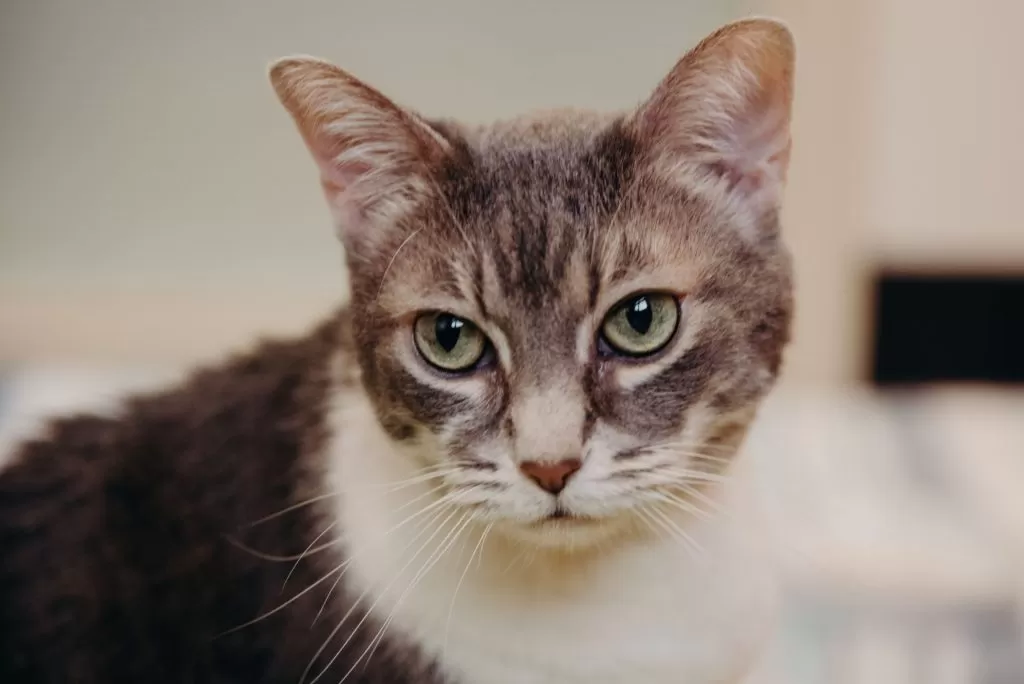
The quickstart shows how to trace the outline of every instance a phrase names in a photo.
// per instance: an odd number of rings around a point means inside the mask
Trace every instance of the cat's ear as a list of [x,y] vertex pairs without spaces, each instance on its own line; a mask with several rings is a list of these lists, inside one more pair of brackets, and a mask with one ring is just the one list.
[[433,175],[442,165],[450,150],[449,144],[417,115],[400,107],[379,92],[332,64],[310,57],[290,57],[276,62],[270,67],[269,76],[277,95],[294,120],[320,170],[322,185],[343,242],[349,247],[361,247],[373,242],[386,224],[393,224],[401,215],[434,191]]
[[745,19],[718,29],[682,58],[650,97],[632,116],[629,122],[653,162],[663,173],[697,172],[754,209],[763,210],[779,207],[788,167],[795,50],[792,34],[783,24],[767,19]]

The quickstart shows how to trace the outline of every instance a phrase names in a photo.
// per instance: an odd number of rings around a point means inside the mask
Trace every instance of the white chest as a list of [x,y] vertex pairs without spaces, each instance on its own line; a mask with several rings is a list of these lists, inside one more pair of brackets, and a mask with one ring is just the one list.
[[440,662],[458,684],[733,684],[747,668],[771,624],[774,597],[767,567],[730,533],[735,522],[690,530],[706,554],[696,557],[675,540],[654,541],[594,556],[590,565],[566,569],[550,559],[534,558],[492,538],[479,547],[479,532],[468,532],[444,549],[444,529],[416,555],[424,540],[391,530],[395,523],[378,498],[380,510],[371,511],[374,502],[353,492],[343,514],[353,562],[347,577],[365,596],[379,620],[391,619],[389,630],[399,630]]
[[334,482],[339,494],[339,520],[351,561],[345,581],[362,594],[361,601],[391,631],[401,633],[438,661],[456,684],[732,684],[739,681],[762,643],[773,617],[772,575],[749,534],[758,527],[738,507],[725,504],[729,512],[685,528],[704,553],[697,557],[671,536],[621,544],[583,558],[553,557],[492,535],[480,545],[481,529],[458,526],[459,513],[433,535],[418,534],[416,524],[400,524],[430,500],[423,495],[428,486],[388,491],[379,484],[410,478],[410,466],[380,442],[351,431],[335,445],[338,458]]
[[[503,592],[501,586],[465,581],[452,609],[453,587],[441,573],[399,611],[401,624],[461,682],[476,684],[636,684],[720,684],[732,682],[745,670],[765,632],[770,615],[769,592],[723,567],[715,579],[696,585],[692,573],[669,564],[655,566],[657,554],[640,552],[593,577],[592,585],[567,590],[563,596],[551,595],[548,588],[533,595],[526,587],[514,586]],[[681,555],[672,553],[673,560],[682,564]]]

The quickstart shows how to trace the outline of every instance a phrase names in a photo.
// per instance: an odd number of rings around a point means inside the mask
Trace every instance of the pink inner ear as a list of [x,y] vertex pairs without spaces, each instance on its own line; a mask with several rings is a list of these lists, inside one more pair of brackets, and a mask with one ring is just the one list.
[[[714,92],[717,97],[709,97],[687,112],[686,107],[693,106],[693,100],[677,100],[678,118],[669,121],[668,126],[679,126],[676,138],[680,144],[680,152],[686,156],[688,145],[693,145],[689,153],[696,152],[696,159],[710,173],[724,182],[728,190],[751,198],[769,199],[779,193],[784,182],[790,142],[788,128],[787,103],[775,92],[760,89],[748,82],[743,88]],[[705,120],[703,124],[688,129],[688,117]]]
[[727,160],[721,160],[708,164],[709,170],[715,175],[725,180],[730,191],[736,191],[748,194],[752,194],[760,190],[766,183],[763,172],[755,168],[743,168],[742,164]]
[[[348,174],[334,173],[330,175],[324,174],[321,178],[321,186],[335,223],[338,229],[342,235],[351,235],[358,232],[358,227],[364,223],[367,217],[367,206],[355,196],[355,184],[359,172],[354,172],[350,177]],[[349,177],[343,181],[343,176]]]
[[320,150],[314,150],[314,155],[321,173],[322,185],[329,198],[333,196],[343,195],[351,191],[361,178],[367,178],[374,168],[367,162],[347,161],[341,164],[335,159],[326,158],[320,154]]

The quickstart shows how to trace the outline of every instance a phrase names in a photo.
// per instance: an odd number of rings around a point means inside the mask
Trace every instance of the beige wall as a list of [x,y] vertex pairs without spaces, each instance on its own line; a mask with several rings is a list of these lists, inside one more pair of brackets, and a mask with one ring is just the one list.
[[74,359],[185,361],[217,353],[260,332],[296,330],[329,308],[343,290],[340,264],[310,162],[265,82],[263,66],[275,56],[302,51],[327,56],[428,114],[455,114],[479,121],[531,108],[567,104],[615,109],[638,101],[692,42],[721,22],[749,11],[775,14],[791,22],[799,43],[796,139],[785,226],[798,264],[799,316],[787,373],[790,382],[835,384],[858,378],[864,361],[868,270],[874,257],[908,264],[962,256],[1007,267],[1024,264],[1024,234],[1013,201],[1021,182],[1024,135],[1016,122],[1024,108],[1024,47],[1014,34],[1024,16],[1024,4],[1007,0],[676,0],[524,2],[340,2],[257,3],[245,0],[117,1],[37,0],[0,4],[0,359]]
[[480,2],[476,0],[264,3],[247,0],[89,0],[35,0],[0,5],[0,359],[83,359],[192,360],[245,341],[257,331],[291,331],[325,313],[342,292],[340,253],[333,239],[312,164],[265,80],[265,65],[275,57],[298,52],[327,56],[401,100],[428,113],[487,120],[531,108],[566,105],[616,109],[639,101],[690,44],[732,15],[721,0],[609,2],[573,1]]
[[868,124],[878,134],[874,141],[875,164],[869,179],[868,226],[872,248],[888,260],[928,265],[942,261],[1024,269],[1024,217],[1020,209],[1024,178],[1024,101],[1024,3],[1017,0],[874,0],[878,12],[875,66]]
[[795,145],[786,220],[798,267],[798,321],[788,376],[793,383],[838,384],[864,378],[869,348],[870,275],[876,266],[912,269],[988,269],[1024,273],[1024,222],[1015,200],[1024,185],[1024,128],[1019,123],[1024,106],[1024,44],[1018,33],[1024,22],[1024,3],[1008,0],[764,0],[766,10],[789,21],[798,37],[798,88],[794,127]]

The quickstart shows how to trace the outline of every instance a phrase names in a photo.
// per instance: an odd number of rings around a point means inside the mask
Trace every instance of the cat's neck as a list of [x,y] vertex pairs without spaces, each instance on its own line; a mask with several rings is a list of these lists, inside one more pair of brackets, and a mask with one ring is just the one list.
[[[329,459],[330,486],[337,492],[337,511],[349,565],[346,582],[355,599],[380,621],[393,620],[386,629],[410,636],[423,650],[470,681],[501,681],[500,674],[483,670],[503,658],[536,659],[523,669],[564,682],[677,681],[681,672],[691,672],[696,681],[727,681],[740,653],[753,650],[763,634],[770,610],[770,575],[751,541],[751,527],[726,488],[711,494],[720,499],[722,513],[702,522],[669,517],[663,529],[640,528],[600,546],[578,549],[547,549],[521,544],[482,524],[470,522],[457,508],[444,506],[436,480],[426,477],[415,443],[396,442],[381,428],[368,397],[358,383],[340,382],[333,397]],[[643,631],[632,637],[636,652],[627,654],[609,641],[619,628]],[[589,680],[602,657],[589,652],[590,648],[617,654],[618,663],[604,663],[608,675]],[[511,638],[516,629],[532,631],[533,636]],[[351,369],[338,369],[351,380]],[[685,530],[688,541],[672,530]],[[574,657],[587,665],[572,666]]]

